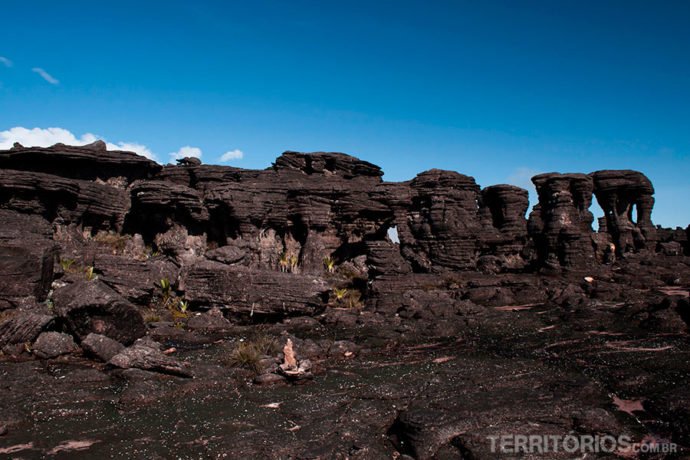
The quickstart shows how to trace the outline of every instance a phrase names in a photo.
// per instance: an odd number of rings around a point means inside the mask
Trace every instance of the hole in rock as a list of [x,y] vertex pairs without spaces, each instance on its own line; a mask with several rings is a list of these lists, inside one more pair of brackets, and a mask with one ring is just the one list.
[[393,226],[387,229],[387,235],[390,241],[396,244],[399,244],[400,242],[398,233],[397,226]]

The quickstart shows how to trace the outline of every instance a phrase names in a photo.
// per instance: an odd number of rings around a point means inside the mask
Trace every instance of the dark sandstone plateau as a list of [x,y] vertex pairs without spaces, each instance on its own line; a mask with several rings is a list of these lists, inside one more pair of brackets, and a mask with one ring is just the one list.
[[[646,176],[633,170],[611,170],[582,174],[545,173],[533,178],[539,201],[530,209],[527,191],[511,185],[479,186],[471,176],[433,169],[402,183],[385,182],[380,167],[344,154],[285,152],[265,171],[203,165],[191,158],[165,167],[129,152],[110,152],[99,142],[85,147],[14,148],[0,154],[0,456],[15,458],[282,458],[305,459],[666,458],[666,454],[636,452],[515,454],[491,451],[493,435],[626,435],[639,442],[675,443],[681,457],[690,445],[689,229],[666,229],[653,225],[654,188]],[[591,205],[595,199],[604,211],[595,233]]]

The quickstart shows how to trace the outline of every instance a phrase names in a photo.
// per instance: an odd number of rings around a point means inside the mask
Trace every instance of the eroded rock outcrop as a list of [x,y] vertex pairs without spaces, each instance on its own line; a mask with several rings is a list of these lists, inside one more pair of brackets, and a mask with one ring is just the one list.
[[[618,254],[622,255],[627,252],[648,248],[654,249],[654,243],[656,239],[656,230],[652,224],[651,215],[654,202],[654,189],[649,179],[640,172],[628,170],[602,170],[591,174],[594,186],[594,193],[605,214],[607,232],[611,234]],[[632,217],[635,212],[636,218]]]
[[539,202],[532,210],[529,220],[529,231],[536,244],[539,263],[551,268],[564,266],[581,268],[593,262],[594,254],[591,237],[593,216],[589,209],[592,201],[593,185],[591,177],[583,174],[567,174],[549,173],[535,176],[532,180],[538,190]]
[[[479,186],[472,177],[451,171],[429,170],[408,182],[384,183],[380,167],[342,153],[283,153],[268,170],[249,170],[184,161],[178,166],[161,166],[134,154],[107,151],[101,143],[82,147],[16,148],[0,153],[0,214],[9,224],[0,231],[4,258],[0,264],[4,289],[0,297],[0,308],[12,308],[47,299],[58,259],[94,271],[104,283],[128,300],[144,306],[161,299],[157,281],[170,279],[178,297],[185,297],[194,307],[218,307],[239,315],[311,315],[332,302],[335,289],[345,290],[362,305],[381,305],[381,312],[391,309],[383,293],[415,290],[419,273],[438,274],[460,271],[489,273],[530,272],[544,267],[580,269],[614,260],[604,253],[612,246],[621,254],[644,249],[670,255],[685,251],[688,236],[655,229],[650,221],[653,189],[645,175],[632,171],[600,171],[590,174],[543,174],[533,178],[540,199],[527,218],[528,191],[511,185]],[[600,233],[593,233],[590,208],[593,193],[607,213]],[[402,275],[413,281],[409,289],[395,280]],[[387,235],[392,228],[398,236],[394,243]],[[632,208],[638,209],[636,223],[632,218]]]

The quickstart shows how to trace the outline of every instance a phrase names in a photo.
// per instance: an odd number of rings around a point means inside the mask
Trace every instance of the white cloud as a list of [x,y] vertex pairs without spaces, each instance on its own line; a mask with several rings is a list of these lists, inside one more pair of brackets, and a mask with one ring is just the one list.
[[233,149],[235,150],[228,151],[221,156],[220,161],[223,162],[229,162],[229,161],[242,159],[244,157],[244,153],[241,150],[237,149]]
[[149,148],[144,145],[136,143],[123,142],[119,142],[115,144],[107,142],[106,145],[108,150],[117,150],[133,152],[152,160],[156,161],[156,156]]
[[39,67],[36,67],[31,70],[41,76],[44,80],[53,85],[58,85],[59,81],[43,69]]
[[181,159],[185,157],[189,157],[202,158],[202,151],[200,148],[189,146],[185,146],[180,148],[177,152],[173,152],[169,154],[173,160]]
[[8,130],[0,132],[0,149],[8,149],[12,147],[13,143],[18,142],[25,146],[47,147],[57,143],[62,143],[68,145],[83,145],[91,143],[98,139],[96,136],[90,133],[77,137],[66,129],[54,127],[44,129],[38,128],[29,129],[22,127],[14,127]]
[[[28,129],[23,127],[14,127],[4,131],[0,131],[0,150],[11,149],[15,141],[27,147],[48,147],[58,143],[79,146],[92,143],[101,138],[93,133],[86,133],[78,137],[69,131],[63,128],[53,127],[43,129],[39,128]],[[122,142],[112,143],[106,142],[107,150],[121,150],[134,152],[152,160],[156,161],[156,156],[151,150],[142,144],[126,142]]]
[[0,57],[0,63],[7,67],[11,67],[13,66],[13,62],[9,59],[5,57],[1,56]]

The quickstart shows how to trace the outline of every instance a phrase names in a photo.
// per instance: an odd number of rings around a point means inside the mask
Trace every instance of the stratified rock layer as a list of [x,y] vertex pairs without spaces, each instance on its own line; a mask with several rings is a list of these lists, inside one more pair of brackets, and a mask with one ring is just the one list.
[[[585,268],[614,260],[609,245],[620,255],[642,250],[672,255],[687,251],[687,234],[654,229],[651,219],[653,186],[643,174],[632,171],[600,171],[590,174],[542,174],[533,178],[539,198],[527,221],[528,191],[511,185],[493,185],[482,189],[471,176],[435,169],[424,172],[407,182],[384,183],[380,167],[342,153],[285,153],[267,170],[248,170],[186,161],[177,166],[160,166],[135,154],[106,151],[102,142],[83,147],[16,148],[0,153],[0,215],[6,223],[1,232],[0,309],[27,306],[45,300],[55,275],[65,272],[67,285],[75,282],[74,272],[89,273],[129,301],[145,304],[161,300],[160,280],[169,280],[175,292],[196,307],[217,307],[239,315],[312,315],[330,304],[379,305],[388,310],[382,293],[414,290],[422,273],[439,274],[458,271],[492,273]],[[593,193],[606,212],[601,233],[593,233],[590,208]],[[399,285],[398,276],[409,277],[410,286]],[[79,335],[98,332],[79,326]],[[57,286],[56,297],[68,287]],[[392,230],[397,237],[393,242],[388,236]],[[118,337],[128,342],[137,337]]]

